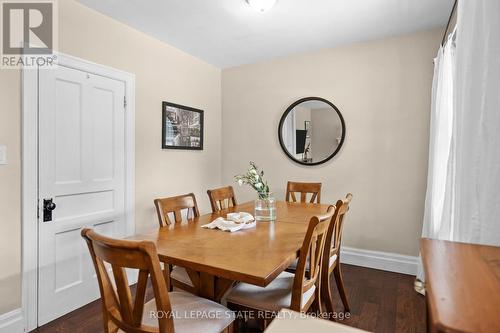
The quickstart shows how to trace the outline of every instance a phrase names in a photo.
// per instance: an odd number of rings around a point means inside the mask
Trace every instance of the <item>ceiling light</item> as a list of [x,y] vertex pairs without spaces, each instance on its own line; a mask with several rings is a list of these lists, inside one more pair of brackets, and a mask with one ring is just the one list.
[[245,0],[246,3],[251,7],[256,10],[260,12],[265,12],[269,10],[276,4],[277,0]]

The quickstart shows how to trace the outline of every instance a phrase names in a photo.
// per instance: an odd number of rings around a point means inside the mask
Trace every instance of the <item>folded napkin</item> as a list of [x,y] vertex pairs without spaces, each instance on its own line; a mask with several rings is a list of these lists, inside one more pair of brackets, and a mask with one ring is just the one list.
[[228,213],[227,215],[227,219],[228,221],[232,221],[238,223],[245,223],[254,222],[255,220],[255,218],[250,213],[244,212],[240,212],[238,213]]
[[203,225],[200,227],[211,229],[219,229],[225,231],[233,232],[244,229],[248,229],[254,227],[256,224],[254,217],[250,214],[245,212],[238,213],[228,213],[226,219],[220,217],[208,224]]

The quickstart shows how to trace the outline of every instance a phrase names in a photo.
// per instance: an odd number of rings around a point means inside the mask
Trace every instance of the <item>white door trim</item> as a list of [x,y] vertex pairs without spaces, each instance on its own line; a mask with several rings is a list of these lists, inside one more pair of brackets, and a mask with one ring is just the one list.
[[[22,310],[24,319],[25,331],[31,331],[37,327],[38,281],[37,277],[38,265],[38,154],[38,69],[23,68],[22,73]],[[125,207],[126,235],[132,235],[135,231],[135,201],[134,197],[135,193],[135,75],[68,55],[57,53],[57,61],[59,65],[88,72],[125,82],[126,113],[125,118]]]

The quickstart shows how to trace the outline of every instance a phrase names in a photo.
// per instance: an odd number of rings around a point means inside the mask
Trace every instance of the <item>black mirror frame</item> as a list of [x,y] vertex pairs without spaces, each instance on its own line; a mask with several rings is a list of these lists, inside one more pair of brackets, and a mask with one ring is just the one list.
[[[322,164],[327,162],[333,158],[341,149],[345,140],[346,130],[345,122],[343,117],[341,113],[337,107],[332,103],[324,98],[318,97],[306,97],[301,99],[300,99],[290,105],[283,114],[280,120],[278,127],[278,136],[280,145],[282,149],[288,157],[293,161],[299,164],[307,166],[313,166]],[[342,127],[342,134],[341,139],[336,149],[333,153],[323,160],[316,162],[308,163],[298,160],[288,152],[283,141],[282,130],[283,124],[288,114],[298,105],[304,102],[312,100],[320,101],[325,103],[332,107],[336,112],[340,119]]]

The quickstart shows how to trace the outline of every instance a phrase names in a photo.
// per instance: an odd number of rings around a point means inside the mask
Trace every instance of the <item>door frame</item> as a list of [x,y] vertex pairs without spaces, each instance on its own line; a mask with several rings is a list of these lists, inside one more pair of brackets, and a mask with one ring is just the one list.
[[[22,78],[22,167],[21,195],[22,229],[22,309],[26,333],[36,328],[38,324],[38,206],[38,75],[38,68],[22,68]],[[125,88],[125,210],[126,236],[135,234],[135,75],[130,73],[61,53],[55,53],[58,65],[95,74],[124,82]]]

